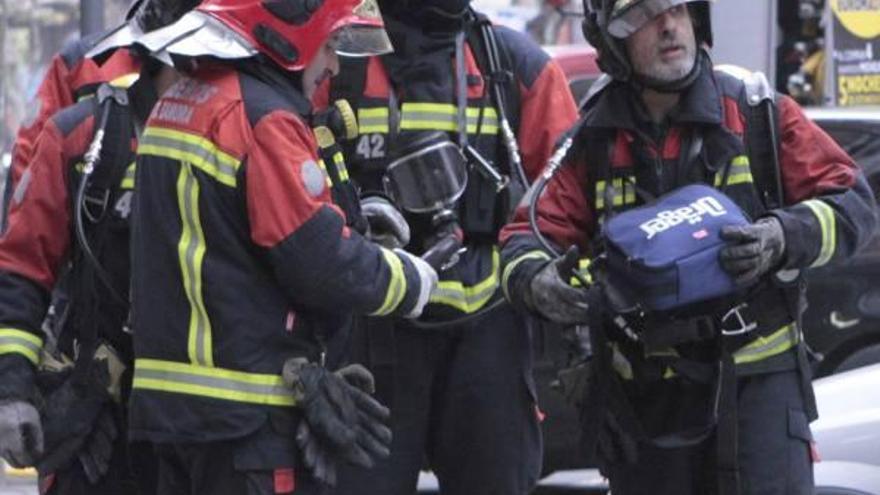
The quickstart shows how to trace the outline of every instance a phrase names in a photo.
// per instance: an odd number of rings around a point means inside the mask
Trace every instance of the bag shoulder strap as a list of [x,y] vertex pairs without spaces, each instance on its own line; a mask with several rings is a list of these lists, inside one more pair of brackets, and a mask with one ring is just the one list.
[[756,188],[766,209],[778,208],[784,205],[784,193],[782,188],[779,155],[779,117],[775,91],[763,73],[753,72],[742,78],[745,90],[745,105],[741,105],[746,114],[746,125],[745,138],[751,171]]

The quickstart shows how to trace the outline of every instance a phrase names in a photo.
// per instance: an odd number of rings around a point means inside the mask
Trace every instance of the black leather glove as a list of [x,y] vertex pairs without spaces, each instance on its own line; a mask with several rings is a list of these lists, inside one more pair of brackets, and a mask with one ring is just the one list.
[[109,372],[105,362],[94,361],[89,370],[90,376],[78,382],[71,370],[55,374],[52,380],[60,384],[54,390],[48,391],[41,412],[45,435],[45,455],[39,460],[38,469],[42,474],[49,474],[67,466],[77,457],[81,450],[89,448],[87,442],[98,424],[101,414],[111,406],[111,398],[107,388],[109,381]]
[[553,322],[565,325],[584,323],[588,322],[588,313],[587,292],[585,288],[574,288],[568,282],[573,269],[577,266],[579,256],[578,249],[573,246],[560,258],[547,264],[533,277],[524,293],[525,302],[528,307]]
[[[337,467],[335,455],[324,446],[318,437],[314,435],[308,421],[301,421],[297,429],[296,438],[297,443],[302,453],[305,464],[317,479],[330,486],[335,486],[337,478]],[[375,384],[372,374],[362,366],[354,364],[343,368],[334,372],[351,385],[364,392],[372,395],[375,391]]]
[[283,373],[284,382],[293,389],[293,394],[303,412],[305,427],[298,428],[297,437],[307,465],[311,462],[314,474],[335,481],[335,467],[329,467],[330,461],[344,460],[363,467],[372,467],[376,461],[390,456],[391,432],[387,425],[391,412],[369,395],[368,391],[372,386],[372,374],[360,365],[352,365],[333,373],[318,365],[308,362],[301,358],[292,358],[285,363]]
[[745,287],[756,283],[760,277],[778,266],[785,252],[785,240],[784,231],[779,220],[774,217],[765,217],[750,225],[742,226],[727,226],[722,229],[719,236],[729,244],[720,251],[720,262],[724,270],[730,274],[738,286]]
[[114,446],[119,433],[113,407],[108,404],[98,418],[90,435],[82,449],[78,452],[77,456],[90,483],[97,484],[109,470],[110,462],[113,456]]

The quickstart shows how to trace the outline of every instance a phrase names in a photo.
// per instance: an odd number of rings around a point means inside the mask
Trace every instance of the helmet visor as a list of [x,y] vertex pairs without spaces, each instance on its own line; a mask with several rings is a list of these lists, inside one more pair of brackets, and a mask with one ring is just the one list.
[[617,0],[614,5],[607,28],[608,34],[615,38],[625,39],[637,31],[657,16],[675,6],[688,3],[697,0]]
[[342,56],[357,57],[380,55],[391,53],[394,49],[384,28],[380,26],[363,24],[349,24],[339,29],[334,33],[333,40],[336,53]]

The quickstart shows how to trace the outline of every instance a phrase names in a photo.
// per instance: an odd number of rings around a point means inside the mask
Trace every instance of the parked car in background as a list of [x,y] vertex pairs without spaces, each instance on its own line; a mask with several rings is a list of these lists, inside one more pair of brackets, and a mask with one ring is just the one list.
[[[872,242],[859,256],[843,266],[831,266],[811,271],[808,280],[808,308],[804,318],[806,339],[812,348],[824,357],[817,367],[817,377],[857,367],[880,362],[880,236],[875,236]],[[880,107],[858,108],[808,108],[806,114],[834,138],[862,167],[876,195],[880,198]]]

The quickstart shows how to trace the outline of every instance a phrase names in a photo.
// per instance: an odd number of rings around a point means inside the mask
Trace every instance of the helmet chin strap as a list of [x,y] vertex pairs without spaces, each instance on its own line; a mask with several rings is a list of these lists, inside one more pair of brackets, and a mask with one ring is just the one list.
[[708,65],[709,57],[708,53],[703,48],[699,48],[695,56],[694,64],[689,73],[678,79],[671,81],[664,81],[633,72],[629,82],[637,90],[650,89],[662,93],[678,93],[689,87],[701,74],[704,66]]

